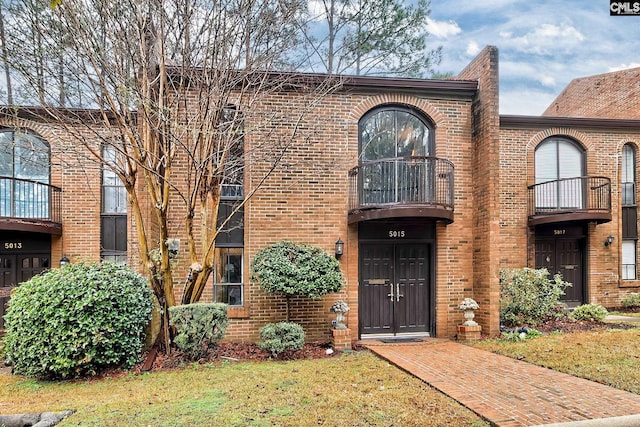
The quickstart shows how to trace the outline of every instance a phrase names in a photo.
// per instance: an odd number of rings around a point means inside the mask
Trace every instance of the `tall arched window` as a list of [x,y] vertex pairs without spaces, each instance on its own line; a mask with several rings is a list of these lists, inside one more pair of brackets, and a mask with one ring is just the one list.
[[578,178],[584,176],[584,150],[575,142],[566,138],[558,137],[551,137],[539,144],[535,152],[535,184],[543,184],[536,186],[536,207],[554,209],[583,208],[583,203],[582,181]]
[[634,147],[630,144],[625,144],[622,149],[621,176],[622,210],[622,280],[635,280],[637,276],[637,242],[638,238],[637,217],[636,188],[636,153]]
[[24,218],[49,218],[49,189],[48,185],[50,180],[50,147],[44,140],[34,134],[24,130],[14,129],[0,129],[0,216]]
[[430,156],[433,152],[433,133],[432,128],[424,118],[413,110],[403,107],[398,106],[394,107],[385,107],[368,112],[360,121],[360,153],[362,161],[367,161],[391,158],[414,156]]
[[359,182],[361,205],[384,205],[388,204],[426,202],[433,199],[436,171],[433,157],[434,149],[434,127],[418,112],[402,106],[387,106],[370,111],[359,122],[360,165]]

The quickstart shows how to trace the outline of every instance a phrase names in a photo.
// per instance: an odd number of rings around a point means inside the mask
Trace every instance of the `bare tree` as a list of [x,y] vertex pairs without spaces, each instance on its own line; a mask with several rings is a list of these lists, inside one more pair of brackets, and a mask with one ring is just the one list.
[[[427,18],[430,13],[429,0],[419,0],[414,6],[402,0],[319,0],[313,3],[316,7],[310,10],[308,25],[301,29],[306,38],[306,48],[312,53],[310,67],[332,74],[378,75],[420,77],[432,73],[441,60],[441,47],[427,49]],[[313,36],[312,32],[320,32],[324,37]]]
[[[126,0],[122,1],[88,0],[83,2],[62,1],[51,13],[56,25],[34,28],[45,43],[57,43],[59,61],[34,69],[41,74],[32,75],[33,67],[21,67],[17,58],[13,68],[23,76],[23,81],[44,92],[38,99],[48,115],[64,126],[76,144],[98,162],[105,164],[119,177],[127,191],[134,220],[142,266],[148,275],[153,289],[164,307],[166,328],[167,308],[177,304],[176,290],[183,286],[180,302],[191,303],[199,300],[213,269],[216,237],[268,177],[293,145],[304,140],[300,125],[319,99],[334,87],[329,79],[313,80],[291,73],[290,53],[297,45],[297,35],[304,4],[294,0]],[[45,83],[59,81],[61,77],[103,118],[95,124],[78,110],[63,108],[56,102],[57,86]],[[265,100],[284,90],[297,92],[305,101],[306,106],[297,112],[297,117],[287,117],[265,106]],[[168,244],[176,228],[172,221],[177,215],[182,218],[181,232],[186,240],[189,269],[177,270]],[[220,199],[224,191],[235,191],[242,196],[228,217],[219,218]],[[254,161],[268,166],[260,176],[251,175],[251,191],[242,192],[246,167]],[[100,146],[109,146],[116,156],[105,157]]]

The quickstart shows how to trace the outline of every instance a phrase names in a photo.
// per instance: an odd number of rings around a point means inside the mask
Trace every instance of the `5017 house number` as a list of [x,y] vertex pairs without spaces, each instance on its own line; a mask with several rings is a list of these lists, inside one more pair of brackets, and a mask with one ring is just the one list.
[[388,237],[391,238],[402,238],[406,236],[406,234],[405,230],[390,230],[388,233]]

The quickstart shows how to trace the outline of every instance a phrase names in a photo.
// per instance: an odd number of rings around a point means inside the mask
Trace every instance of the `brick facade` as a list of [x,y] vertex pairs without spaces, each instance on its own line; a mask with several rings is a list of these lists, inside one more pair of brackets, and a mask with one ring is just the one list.
[[[259,328],[266,323],[284,320],[285,300],[263,293],[249,278],[249,264],[259,250],[282,239],[313,244],[332,254],[338,237],[346,243],[340,262],[345,278],[343,291],[316,301],[300,298],[292,300],[291,319],[302,324],[309,340],[332,339],[330,305],[338,299],[346,300],[350,307],[346,321],[353,339],[357,339],[364,307],[359,307],[361,284],[359,223],[349,223],[349,170],[359,163],[359,123],[364,114],[383,106],[404,106],[432,123],[435,134],[435,156],[452,162],[455,167],[453,222],[449,223],[427,217],[413,219],[428,226],[434,223],[433,256],[430,309],[433,313],[433,323],[425,331],[440,337],[455,337],[463,320],[458,304],[466,297],[472,297],[481,305],[475,317],[486,335],[499,332],[499,269],[534,266],[536,229],[528,224],[527,187],[534,183],[534,149],[547,137],[561,135],[576,141],[586,152],[586,174],[610,177],[612,185],[612,220],[601,224],[586,223],[585,271],[588,301],[615,307],[627,292],[640,290],[640,281],[620,281],[621,245],[620,171],[621,147],[628,142],[640,149],[640,124],[633,122],[560,121],[556,118],[526,117],[516,120],[498,116],[498,50],[488,46],[454,79],[448,81],[400,80],[353,78],[348,85],[320,99],[299,124],[301,128],[278,168],[263,181],[270,164],[254,156],[246,160],[245,195],[261,185],[244,209],[244,307],[229,309],[232,321],[227,333],[227,340],[257,341]],[[63,188],[63,234],[52,238],[51,255],[54,267],[63,254],[75,261],[100,258],[100,167],[85,153],[75,153],[61,126],[32,119],[3,117],[0,126],[30,129],[49,142],[52,152],[51,183]],[[304,93],[292,91],[272,95],[258,107],[292,119],[309,106]],[[281,139],[278,129],[248,134],[244,143],[249,151],[270,139]],[[134,220],[129,216],[129,265],[139,266]],[[177,205],[171,212],[171,236],[184,235],[184,214]],[[176,281],[181,282],[188,263],[182,250]],[[617,236],[613,245],[605,247],[602,242],[610,235]],[[203,300],[212,300],[212,287],[207,288]],[[248,115],[246,127],[260,128]],[[178,159],[174,168],[185,167]]]
[[640,119],[640,67],[625,70],[574,79],[550,105],[542,115],[546,116],[573,117],[593,117],[617,119]]

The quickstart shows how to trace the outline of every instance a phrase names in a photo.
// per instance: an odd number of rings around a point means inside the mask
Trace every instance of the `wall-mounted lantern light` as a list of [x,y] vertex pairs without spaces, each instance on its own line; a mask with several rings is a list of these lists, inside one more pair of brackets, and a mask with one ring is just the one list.
[[170,238],[166,240],[166,242],[167,248],[169,252],[171,258],[175,258],[178,254],[180,245],[180,239],[174,238]]
[[606,240],[605,239],[604,245],[608,247],[609,246],[613,243],[614,239],[614,237],[613,235],[609,235]]
[[343,242],[340,237],[337,242],[336,240],[335,247],[335,256],[338,260],[343,254],[344,250],[344,242]]
[[66,257],[66,255],[63,255],[59,262],[60,267],[62,267],[66,265],[71,263],[69,259],[69,258]]

